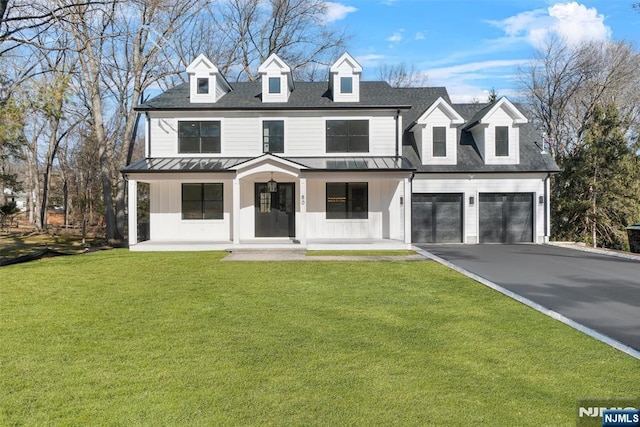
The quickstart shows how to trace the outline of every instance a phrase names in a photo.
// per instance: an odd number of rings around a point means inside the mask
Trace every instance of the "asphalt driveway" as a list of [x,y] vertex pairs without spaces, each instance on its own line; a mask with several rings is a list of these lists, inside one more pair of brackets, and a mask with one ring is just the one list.
[[620,258],[547,245],[524,244],[520,245],[421,245],[420,247],[433,254],[539,304],[640,351],[640,261]]

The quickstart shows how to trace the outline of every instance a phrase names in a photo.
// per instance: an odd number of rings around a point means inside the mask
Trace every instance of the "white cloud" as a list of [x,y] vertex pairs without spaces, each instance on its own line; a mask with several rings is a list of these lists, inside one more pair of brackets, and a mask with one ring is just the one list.
[[386,39],[388,41],[394,43],[400,42],[402,39],[403,38],[401,33],[399,32],[395,32],[394,34]]
[[378,65],[385,57],[384,55],[376,54],[368,54],[355,57],[356,61],[364,68],[369,67],[374,67]]
[[468,63],[446,67],[436,68],[425,70],[429,77],[429,79],[437,79],[443,81],[449,81],[471,75],[476,75],[479,71],[481,76],[490,76],[494,73],[488,70],[492,69],[494,70],[499,68],[504,69],[512,69],[514,67],[528,63],[530,61],[525,59],[526,60],[492,60]]
[[518,38],[526,40],[535,47],[541,47],[549,36],[556,35],[564,39],[572,45],[585,41],[608,40],[611,36],[611,28],[604,23],[605,17],[594,8],[590,8],[576,2],[557,3],[546,9],[538,9],[521,13],[503,20],[491,23],[502,29],[509,38]]
[[358,9],[352,6],[347,6],[340,3],[334,2],[325,2],[326,10],[325,22],[329,23],[343,19],[350,13],[356,12]]
[[485,103],[490,89],[495,86],[500,96],[515,97],[516,93],[513,89],[504,89],[496,86],[496,82],[507,85],[512,85],[515,67],[526,64],[529,60],[490,60],[445,67],[427,69],[423,71],[428,77],[428,86],[446,86],[451,99],[455,102],[471,102],[477,100]]
[[395,44],[396,44],[403,40],[404,37],[403,34],[405,30],[401,28],[393,33],[393,34],[386,39],[386,41],[390,42],[389,48],[393,48]]
[[415,36],[415,40],[424,40],[425,38],[425,34],[422,32],[417,32]]

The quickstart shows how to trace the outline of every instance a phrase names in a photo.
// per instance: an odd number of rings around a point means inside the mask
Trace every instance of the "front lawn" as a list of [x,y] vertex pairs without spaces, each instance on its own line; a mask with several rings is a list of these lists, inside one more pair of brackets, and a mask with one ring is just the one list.
[[575,399],[586,397],[636,397],[640,380],[640,362],[490,290],[433,262],[218,262],[226,253],[131,253],[124,249],[53,259],[0,268],[0,425],[485,425],[506,426],[575,425]]

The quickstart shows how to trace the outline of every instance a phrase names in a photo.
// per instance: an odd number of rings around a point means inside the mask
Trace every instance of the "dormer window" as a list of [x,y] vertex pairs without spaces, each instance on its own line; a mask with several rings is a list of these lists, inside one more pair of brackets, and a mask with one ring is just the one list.
[[446,157],[446,151],[447,153],[446,147],[447,143],[446,136],[446,127],[442,126],[437,126],[432,128],[433,137],[432,142],[433,140],[433,157]]
[[201,54],[187,67],[186,71],[189,77],[189,103],[215,103],[223,96],[232,90],[231,86],[213,63],[203,55]]
[[197,81],[197,94],[208,94],[209,92],[209,78],[198,78]]
[[290,95],[294,89],[294,84],[290,67],[288,66],[275,53],[271,55],[259,66],[258,71],[260,76],[262,89],[261,96],[262,102],[269,103],[283,103],[288,101]]
[[509,156],[509,126],[496,126],[495,131],[495,153],[496,157],[505,157]]
[[360,80],[362,72],[362,68],[354,58],[347,53],[345,53],[330,67],[329,88],[334,102],[350,102],[355,103],[360,102]]
[[516,106],[504,97],[492,103],[479,107],[479,109],[462,130],[471,133],[476,146],[486,165],[516,165],[520,163],[520,126],[528,122],[527,118],[522,114]]
[[341,77],[340,82],[340,92],[344,94],[351,94],[353,91],[353,78],[351,77]]
[[464,122],[464,118],[446,101],[442,98],[439,98],[422,113],[410,130],[413,134],[418,147],[419,154],[423,165],[455,165],[457,161],[458,126]]
[[269,77],[268,81],[269,93],[272,94],[279,94],[281,91],[281,79],[278,77]]

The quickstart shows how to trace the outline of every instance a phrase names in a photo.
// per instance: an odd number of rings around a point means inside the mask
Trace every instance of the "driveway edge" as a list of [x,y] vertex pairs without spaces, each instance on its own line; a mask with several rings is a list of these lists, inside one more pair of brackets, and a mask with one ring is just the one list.
[[560,322],[612,347],[630,356],[640,360],[640,351],[635,349],[594,330],[571,319],[555,311],[549,309],[539,304],[486,279],[418,247],[413,247],[416,252],[426,257],[450,268],[492,289]]
[[547,243],[548,245],[553,246],[581,251],[620,258],[637,261],[640,261],[640,254],[637,254],[629,252],[623,252],[605,249],[603,248],[594,248],[586,246],[581,246],[574,242],[554,242],[552,241]]

